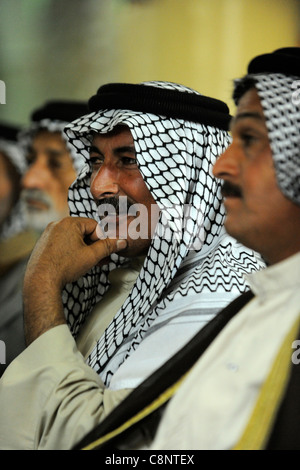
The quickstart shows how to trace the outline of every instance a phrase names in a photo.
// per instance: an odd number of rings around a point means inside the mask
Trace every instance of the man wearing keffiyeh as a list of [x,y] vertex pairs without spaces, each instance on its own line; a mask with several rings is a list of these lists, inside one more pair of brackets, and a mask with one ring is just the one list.
[[[173,378],[160,389],[161,395],[171,387],[177,389],[166,408],[150,451],[170,449],[183,450],[300,450],[300,406],[299,397],[300,375],[300,288],[300,173],[299,156],[300,122],[299,118],[300,48],[284,48],[256,57],[248,65],[248,74],[240,80],[235,81],[234,96],[238,108],[231,124],[233,142],[214,165],[213,174],[223,182],[222,192],[227,213],[225,223],[227,232],[263,255],[268,264],[267,268],[248,276],[252,291],[238,298],[203,328],[169,365],[151,378],[152,383],[156,383],[159,376],[170,374]],[[150,416],[152,421],[173,393],[159,403],[145,402],[145,410],[139,401],[143,391],[142,386],[123,403],[132,412],[129,417],[120,409],[101,424],[78,448],[105,449],[105,442],[112,448],[133,448],[134,422],[138,421],[135,427],[144,432],[150,429]],[[136,410],[143,410],[144,423],[133,413],[134,401],[138,403]],[[145,425],[146,407],[150,403],[149,426]],[[190,367],[192,368],[181,383],[175,384]],[[127,419],[127,432],[122,417]]]
[[52,100],[44,103],[31,113],[29,126],[21,131],[18,138],[26,157],[27,167],[22,179],[22,187],[21,198],[26,225],[41,234],[50,222],[58,220],[69,215],[69,211],[67,202],[68,188],[75,179],[84,161],[82,157],[68,142],[64,133],[65,125],[88,112],[87,104],[81,101],[73,100]]
[[[24,430],[24,407],[22,423],[11,423],[12,428],[0,432],[1,447],[50,449],[71,447],[109,413],[133,389],[173,356],[198,331],[238,294],[249,289],[243,275],[259,269],[265,265],[259,256],[227,235],[223,227],[224,213],[219,183],[212,177],[211,170],[218,155],[227,148],[229,141],[227,130],[230,116],[226,105],[184,86],[165,82],[147,82],[139,85],[123,84],[105,84],[89,102],[90,113],[68,125],[65,131],[71,143],[86,159],[86,163],[69,191],[69,204],[71,217],[49,227],[37,246],[26,274],[24,293],[25,314],[28,349],[6,373],[1,385],[0,399],[6,403],[3,412],[18,402],[17,394],[21,393],[26,403],[26,413],[30,426]],[[106,221],[117,211],[117,239],[107,238],[101,217],[102,204],[111,202]],[[118,212],[122,197],[138,208],[137,213],[124,205],[126,218]],[[137,229],[123,239],[120,233],[138,225],[145,235],[136,242]],[[24,389],[31,390],[30,396],[24,396]],[[34,390],[29,384],[38,380]],[[2,423],[8,420],[1,414]]]
[[24,154],[18,143],[18,134],[21,128],[17,125],[4,122],[0,123],[0,339],[5,345],[5,360],[0,365],[0,376],[7,366],[19,353],[25,349],[25,341],[23,327],[22,288],[22,283],[26,265],[32,249],[36,241],[36,236],[32,231],[25,228],[25,223],[20,201],[21,179],[26,167]]

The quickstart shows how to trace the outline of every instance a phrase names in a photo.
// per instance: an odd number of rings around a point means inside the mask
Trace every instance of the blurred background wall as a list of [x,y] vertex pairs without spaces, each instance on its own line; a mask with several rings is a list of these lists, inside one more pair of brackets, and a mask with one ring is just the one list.
[[300,45],[300,0],[45,0],[0,0],[0,79],[6,84],[6,104],[0,104],[0,120],[22,124],[26,124],[32,110],[48,100],[60,98],[71,99],[88,99],[103,84],[109,82],[138,82],[146,80],[167,80],[193,87],[200,92],[226,101],[233,113],[234,107],[230,97],[232,88],[232,79],[244,75],[249,60],[254,56],[280,47]]

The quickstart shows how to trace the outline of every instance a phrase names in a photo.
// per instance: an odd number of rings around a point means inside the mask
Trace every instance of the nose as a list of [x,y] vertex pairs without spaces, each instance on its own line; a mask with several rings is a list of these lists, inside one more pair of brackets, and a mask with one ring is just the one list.
[[213,175],[217,178],[222,179],[227,176],[236,176],[239,170],[238,169],[236,149],[234,143],[231,143],[224,153],[220,155],[220,156],[215,163],[212,170]]
[[36,189],[45,190],[51,176],[50,171],[46,164],[43,160],[38,158],[33,162],[24,175],[22,179],[22,187],[25,189]]
[[101,167],[93,177],[92,175],[90,188],[92,195],[95,200],[99,200],[105,197],[110,197],[118,195],[120,190],[119,183],[119,172],[117,168],[113,165],[103,163]]

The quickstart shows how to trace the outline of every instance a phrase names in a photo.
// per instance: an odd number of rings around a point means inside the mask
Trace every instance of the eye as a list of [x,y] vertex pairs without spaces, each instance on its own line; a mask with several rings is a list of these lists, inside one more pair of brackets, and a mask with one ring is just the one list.
[[51,158],[49,161],[49,167],[52,169],[60,169],[64,166],[63,165],[60,159],[56,158]]
[[122,164],[125,166],[132,166],[137,165],[137,161],[136,158],[134,158],[125,156],[121,158]]
[[100,155],[96,155],[94,156],[90,156],[90,160],[89,160],[91,168],[94,169],[100,166],[103,162],[103,157],[99,156]]
[[252,145],[257,139],[256,136],[248,132],[243,132],[245,133],[241,133],[240,137],[243,143],[244,147],[248,147]]
[[36,156],[34,152],[29,152],[26,156],[26,161],[29,167],[31,165],[35,162],[36,159]]
[[34,160],[34,157],[32,155],[28,155],[26,158],[27,163],[29,166],[33,164]]

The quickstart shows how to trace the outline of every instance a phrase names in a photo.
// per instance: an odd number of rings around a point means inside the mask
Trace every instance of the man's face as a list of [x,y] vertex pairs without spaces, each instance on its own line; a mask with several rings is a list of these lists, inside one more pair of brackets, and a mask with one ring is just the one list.
[[224,180],[223,195],[227,215],[225,223],[225,227],[228,233],[245,245],[261,253],[270,264],[277,262],[299,251],[300,247],[299,237],[300,223],[300,207],[289,200],[283,195],[277,184],[270,145],[262,107],[256,89],[251,89],[243,95],[239,103],[236,114],[232,122],[231,127],[233,142],[214,165],[213,173],[216,177]]
[[[127,239],[128,245],[126,249],[120,252],[123,256],[132,257],[146,254],[158,219],[158,208],[142,177],[137,164],[133,139],[130,130],[123,126],[112,133],[95,135],[90,151],[90,161],[92,170],[90,190],[98,206],[98,212],[102,219],[105,235],[112,238],[116,236]],[[118,204],[120,208],[120,214],[118,210]]]
[[0,152],[0,228],[9,215],[12,208],[13,204],[14,197],[13,192],[15,188],[12,180],[9,174],[6,161],[6,157]]
[[31,227],[42,232],[51,221],[59,220],[69,215],[68,202],[67,204],[68,189],[71,184],[76,178],[76,174],[70,154],[62,137],[59,132],[50,132],[46,130],[41,130],[34,138],[30,149],[27,155],[27,160],[29,167],[22,180],[22,199],[25,203],[25,210],[28,223]]

